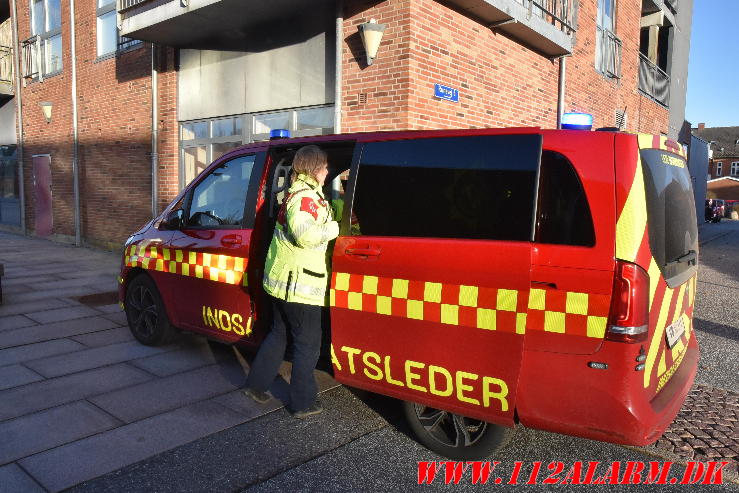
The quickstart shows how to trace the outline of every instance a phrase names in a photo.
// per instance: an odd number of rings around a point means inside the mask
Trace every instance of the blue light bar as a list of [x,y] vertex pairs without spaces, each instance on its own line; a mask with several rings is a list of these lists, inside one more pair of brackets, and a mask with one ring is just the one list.
[[571,112],[573,113],[565,113],[562,118],[561,125],[562,129],[577,130],[591,130],[593,123],[593,117],[591,114]]
[[270,140],[276,139],[289,138],[290,134],[289,130],[285,129],[274,129],[270,131]]

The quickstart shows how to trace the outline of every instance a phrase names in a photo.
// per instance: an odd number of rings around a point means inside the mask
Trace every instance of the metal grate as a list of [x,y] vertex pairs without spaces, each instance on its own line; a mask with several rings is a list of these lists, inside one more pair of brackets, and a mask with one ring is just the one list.
[[597,60],[597,69],[602,73],[612,78],[621,78],[621,65],[622,41],[611,31],[597,26]]
[[40,47],[41,45],[39,36],[35,35],[22,42],[21,45],[23,62],[22,73],[24,79],[41,78],[41,52]]
[[569,34],[576,30],[575,23],[575,0],[516,0],[516,2],[526,7],[529,11],[529,16],[534,15],[542,18],[561,30]]
[[626,110],[618,110],[618,108],[615,112],[615,127],[622,131],[626,129],[627,121],[627,115]]
[[359,103],[362,104],[366,104],[367,102],[368,97],[367,93],[360,93],[359,96]]

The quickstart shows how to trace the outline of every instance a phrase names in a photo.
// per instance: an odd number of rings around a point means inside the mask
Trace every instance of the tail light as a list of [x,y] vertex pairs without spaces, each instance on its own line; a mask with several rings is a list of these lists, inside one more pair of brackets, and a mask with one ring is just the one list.
[[622,261],[617,261],[608,325],[606,333],[606,339],[614,341],[629,343],[645,342],[648,336],[649,316],[649,277],[646,271],[635,264]]

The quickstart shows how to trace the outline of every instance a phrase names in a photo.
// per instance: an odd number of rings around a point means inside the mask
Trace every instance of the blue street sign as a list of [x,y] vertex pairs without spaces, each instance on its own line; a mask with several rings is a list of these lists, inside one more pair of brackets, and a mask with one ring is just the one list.
[[459,91],[456,89],[442,85],[437,83],[435,86],[435,91],[434,96],[438,98],[448,100],[454,102],[459,102]]

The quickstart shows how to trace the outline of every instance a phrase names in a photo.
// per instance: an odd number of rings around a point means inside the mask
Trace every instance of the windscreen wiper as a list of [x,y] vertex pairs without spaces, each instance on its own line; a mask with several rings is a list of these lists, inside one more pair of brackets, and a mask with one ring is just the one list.
[[668,266],[679,263],[686,263],[695,265],[696,263],[697,255],[695,250],[689,250],[687,253],[678,257],[673,260],[666,263],[666,266]]

